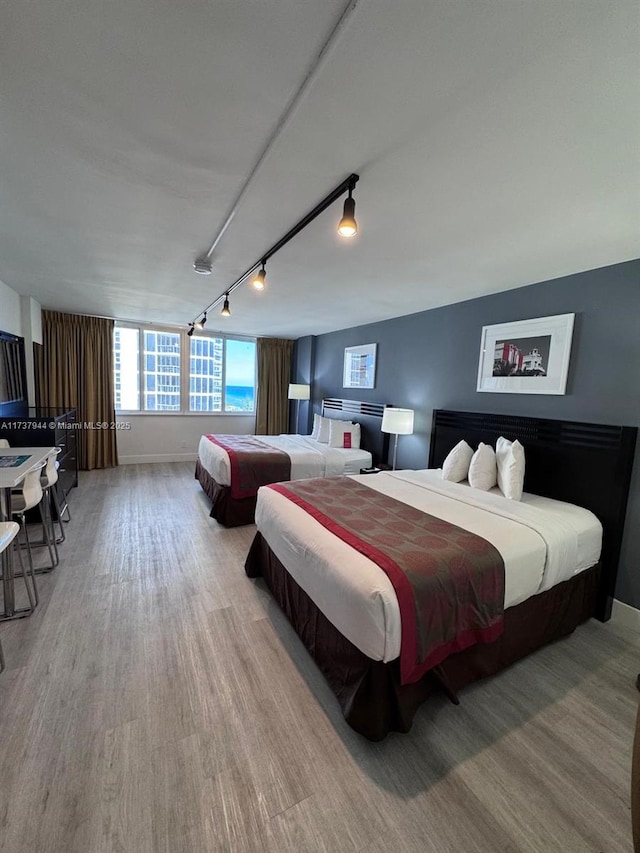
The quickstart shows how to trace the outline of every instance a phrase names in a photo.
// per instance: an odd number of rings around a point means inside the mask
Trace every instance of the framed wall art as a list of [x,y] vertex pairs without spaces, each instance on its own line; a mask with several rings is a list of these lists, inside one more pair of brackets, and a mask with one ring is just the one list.
[[343,374],[343,388],[367,388],[371,389],[375,387],[376,348],[377,344],[364,345],[345,348]]
[[571,313],[482,327],[482,333],[477,383],[477,392],[542,394],[565,394],[575,314]]

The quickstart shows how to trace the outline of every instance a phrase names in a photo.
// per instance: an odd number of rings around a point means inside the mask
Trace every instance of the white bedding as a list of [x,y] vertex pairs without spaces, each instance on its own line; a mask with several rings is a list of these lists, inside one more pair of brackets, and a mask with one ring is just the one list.
[[[355,477],[364,484],[484,537],[498,549],[505,563],[505,607],[513,606],[595,564],[600,556],[602,528],[594,514],[579,507],[525,493],[521,502],[509,501],[501,495],[442,480],[441,470],[385,472]],[[387,662],[398,657],[400,652],[400,614],[394,589],[386,574],[375,564],[330,533],[302,509],[274,490],[259,489],[255,523],[272,550],[293,577],[340,632],[370,658]]]
[[[254,436],[262,442],[287,453],[291,460],[291,480],[356,473],[363,467],[370,467],[372,463],[372,454],[364,450],[333,448],[313,440],[310,436],[292,435]],[[198,454],[201,464],[220,485],[229,486],[231,477],[229,457],[226,451],[203,435],[200,440]]]

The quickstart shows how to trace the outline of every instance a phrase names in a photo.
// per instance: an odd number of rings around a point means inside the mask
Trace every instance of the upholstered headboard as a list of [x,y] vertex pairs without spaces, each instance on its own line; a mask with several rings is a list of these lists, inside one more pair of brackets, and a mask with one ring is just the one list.
[[593,512],[603,524],[602,569],[595,616],[605,622],[610,616],[614,593],[638,427],[606,425],[505,415],[434,410],[429,459],[429,468],[440,467],[447,453],[463,438],[475,449],[480,441],[494,445],[500,435],[512,440],[518,439],[525,449],[525,491],[583,506]]
[[387,463],[389,444],[389,435],[380,431],[383,413],[388,404],[383,404],[331,398],[322,400],[322,413],[324,417],[354,422],[361,424],[361,447],[372,454],[374,464]]

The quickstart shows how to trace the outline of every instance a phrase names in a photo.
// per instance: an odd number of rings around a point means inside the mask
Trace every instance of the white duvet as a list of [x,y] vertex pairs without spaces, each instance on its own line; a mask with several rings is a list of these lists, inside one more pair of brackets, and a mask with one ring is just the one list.
[[[333,448],[312,439],[308,436],[292,435],[255,436],[260,441],[288,454],[291,460],[291,480],[340,475],[344,473],[358,473],[361,467],[370,467],[372,463],[371,454],[364,450]],[[202,436],[199,443],[198,456],[202,465],[220,485],[229,486],[231,481],[231,474],[229,456],[223,448],[209,440],[206,436]]]
[[[521,502],[509,501],[500,494],[483,492],[465,485],[443,481],[439,470],[385,472],[357,477],[363,484],[484,537],[498,549],[505,563],[505,607],[513,606],[595,564],[600,556],[602,529],[594,514],[579,507],[525,493]],[[258,493],[255,523],[273,551],[292,576],[340,632],[373,660],[391,661],[400,655],[400,615],[395,592],[386,574],[375,564],[330,533],[302,509],[272,489],[262,488]]]

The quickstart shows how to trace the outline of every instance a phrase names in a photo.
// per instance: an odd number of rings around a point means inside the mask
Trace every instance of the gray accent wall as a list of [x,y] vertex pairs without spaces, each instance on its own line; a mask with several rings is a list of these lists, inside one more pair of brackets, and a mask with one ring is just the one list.
[[[292,359],[292,375],[291,382],[302,384],[312,384],[314,370],[315,336],[306,336],[295,341]],[[310,434],[312,426],[312,401],[300,401],[299,412],[299,423],[296,422],[297,405],[295,401],[290,402],[290,433]]]
[[[331,396],[387,403],[415,409],[415,433],[398,439],[398,467],[417,468],[427,467],[432,411],[437,408],[503,413],[636,426],[640,425],[640,259],[427,311],[300,340],[296,352],[300,360],[294,364],[294,381],[312,381],[313,410],[318,411],[322,398]],[[565,313],[576,313],[566,395],[560,396],[476,392],[476,383],[482,326]],[[616,597],[640,609],[640,448],[637,447]],[[344,347],[377,343],[376,381],[374,390],[342,389]]]

